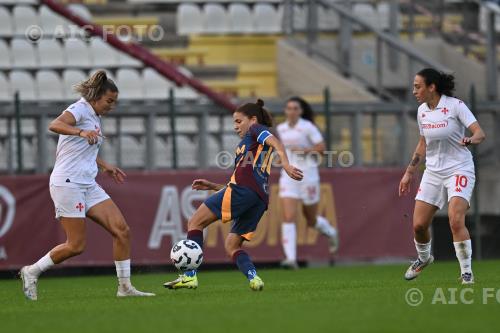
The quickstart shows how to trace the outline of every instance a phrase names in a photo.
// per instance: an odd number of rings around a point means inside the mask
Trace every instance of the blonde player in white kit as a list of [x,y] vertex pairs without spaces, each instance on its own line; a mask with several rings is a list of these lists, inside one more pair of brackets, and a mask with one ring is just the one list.
[[[413,92],[418,102],[422,103],[418,109],[417,119],[420,130],[420,138],[412,159],[399,185],[399,196],[410,193],[410,185],[420,162],[426,159],[426,168],[417,192],[413,220],[415,243],[418,256],[405,273],[405,279],[411,280],[417,277],[426,266],[432,263],[434,259],[431,253],[431,241],[429,229],[435,213],[448,201],[448,216],[457,258],[461,269],[460,281],[464,284],[473,284],[474,280],[471,263],[472,251],[470,236],[465,224],[465,216],[469,207],[475,181],[475,173],[472,155],[466,146],[480,143],[485,139],[485,135],[471,111],[461,100],[451,97],[454,89],[454,77],[430,68],[422,70],[415,75]],[[472,136],[465,136],[465,129],[470,129]]]
[[23,290],[26,297],[31,300],[37,300],[37,282],[40,274],[54,265],[83,252],[86,244],[86,228],[85,217],[89,218],[101,226],[113,236],[113,253],[118,279],[117,297],[138,296],[154,296],[154,294],[142,292],[133,287],[130,281],[130,235],[129,228],[119,209],[107,194],[95,181],[99,168],[119,183],[123,183],[125,174],[122,170],[103,161],[97,155],[104,138],[102,134],[100,117],[111,111],[115,106],[118,96],[118,90],[113,81],[108,79],[104,71],[97,71],[88,79],[75,86],[75,90],[81,94],[82,98],[70,106],[57,118],[50,123],[49,130],[59,134],[55,165],[50,178],[50,193],[55,205],[55,213],[66,233],[67,241],[55,247],[37,262],[21,269],[20,274],[23,281]]
[[298,269],[297,260],[297,240],[296,225],[299,202],[302,202],[302,211],[309,227],[314,227],[322,234],[329,238],[330,244],[330,253],[334,254],[338,246],[338,233],[325,217],[317,216],[318,204],[320,200],[320,180],[318,167],[320,156],[325,151],[325,145],[321,133],[314,123],[313,116],[313,111],[309,104],[300,97],[292,97],[287,101],[285,109],[286,121],[277,126],[277,132],[287,151],[287,155],[292,163],[302,170],[304,176],[301,182],[291,179],[286,173],[281,172],[279,183],[279,194],[283,212],[282,235],[282,244],[286,258],[280,264],[286,268]]

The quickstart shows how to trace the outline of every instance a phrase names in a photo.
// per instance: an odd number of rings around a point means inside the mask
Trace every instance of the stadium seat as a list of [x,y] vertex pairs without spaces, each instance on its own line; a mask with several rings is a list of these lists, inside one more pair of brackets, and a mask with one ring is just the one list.
[[[175,91],[174,92],[175,98],[188,99],[195,99],[199,97],[199,96],[196,91],[195,91],[189,86],[185,86],[181,87],[175,87]],[[193,74],[185,67],[180,66],[178,69],[181,73],[188,77],[193,77]]]
[[78,83],[83,81],[87,78],[83,71],[71,69],[68,69],[63,71],[63,79],[64,95],[65,99],[75,99],[79,97],[77,93],[73,91],[73,86]]
[[88,8],[85,6],[81,4],[69,4],[68,7],[72,12],[84,19],[88,21],[92,21],[92,15]]
[[38,16],[36,11],[33,7],[27,6],[16,6],[13,10],[13,14],[14,30],[15,34],[20,36],[24,36],[30,26],[39,26]]
[[145,98],[158,99],[164,99],[168,98],[169,92],[169,88],[173,87],[173,84],[168,80],[162,76],[155,70],[151,68],[147,68],[143,70],[143,78],[145,94]]
[[[238,144],[240,143],[241,139],[238,135],[234,134],[223,134],[223,137],[222,142],[223,146],[222,149],[226,151],[233,151]],[[231,128],[232,130],[232,125]]]
[[330,9],[323,9],[318,11],[318,21],[319,29],[324,30],[330,31],[333,30],[338,30],[340,25],[340,18],[339,16],[334,10]]
[[[218,165],[216,158],[217,154],[221,151],[218,140],[212,135],[208,135],[207,145],[208,151],[207,156],[208,154],[208,165],[211,167],[217,167]],[[234,147],[230,150],[230,151],[234,150]]]
[[282,29],[281,25],[282,19],[282,12],[275,10],[273,6],[269,4],[261,3],[257,3],[254,8],[254,24],[255,32],[264,33],[279,33]]
[[191,4],[185,4],[181,3],[178,8],[176,17],[177,23],[177,34],[184,35],[195,34],[203,32],[203,18],[200,9],[197,5]]
[[64,100],[64,91],[62,83],[60,78],[55,71],[45,70],[41,70],[36,73],[36,83],[38,94],[38,100]]
[[34,5],[38,4],[39,1],[37,0],[0,0],[0,5],[8,5],[25,4],[30,4]]
[[203,9],[203,19],[204,27],[203,31],[206,33],[221,34],[229,32],[229,21],[223,6],[219,4],[206,4]]
[[14,31],[13,26],[12,17],[11,19],[11,14],[6,8],[2,7],[0,7],[0,37],[4,36],[7,37],[12,35]]
[[[377,12],[372,4],[360,3],[356,3],[353,7],[353,14],[362,19],[376,28],[381,28],[381,27],[378,16],[378,12]],[[355,30],[360,28],[355,26]],[[364,28],[361,30],[365,30]]]
[[7,69],[11,68],[12,64],[10,52],[9,48],[6,42],[5,41],[0,39],[0,68]]
[[10,90],[13,94],[17,91],[19,91],[21,100],[26,100],[31,101],[37,99],[37,94],[33,78],[28,72],[24,71],[12,71],[9,76],[10,86]]
[[13,39],[11,42],[11,56],[13,67],[22,68],[34,68],[38,67],[38,62],[35,50],[34,44],[31,43],[24,39]]
[[122,157],[123,167],[128,168],[140,168],[144,166],[145,154],[145,148],[144,144],[132,136],[128,135],[124,135],[121,137]]
[[188,136],[182,135],[177,135],[177,151],[178,165],[181,167],[196,167],[198,164],[198,152],[197,145],[191,140],[190,140]]
[[63,36],[67,34],[68,30],[67,25],[68,27],[68,22],[66,19],[52,11],[51,9],[46,6],[42,6],[39,11],[39,17],[40,23],[45,35],[50,35]]
[[155,139],[155,150],[156,166],[160,168],[167,168],[172,166],[172,146],[171,141],[170,139],[167,143],[163,138],[157,137]]
[[83,68],[87,68],[91,66],[91,58],[89,49],[86,43],[80,40],[76,39],[68,39],[65,43],[65,48],[64,46],[67,61],[67,65],[71,67]]
[[138,71],[133,69],[118,69],[116,76],[116,83],[120,92],[120,98],[125,99],[144,99],[144,88],[143,81]]
[[61,67],[65,66],[66,62],[64,51],[62,45],[56,40],[49,39],[42,42],[38,44],[39,66],[43,68],[57,67]]
[[118,64],[122,67],[135,67],[140,68],[138,67],[143,67],[143,63],[137,59],[132,57],[126,53],[121,51],[117,51],[118,53]]
[[231,33],[248,33],[252,32],[254,28],[253,26],[252,13],[247,5],[241,4],[235,3],[237,4],[230,4],[228,12],[230,28],[229,28]]
[[9,85],[6,77],[4,73],[0,72],[0,101],[10,101],[12,98],[10,91]]
[[94,66],[99,67],[112,67],[118,65],[118,52],[106,42],[99,38],[93,38],[90,43],[90,51]]

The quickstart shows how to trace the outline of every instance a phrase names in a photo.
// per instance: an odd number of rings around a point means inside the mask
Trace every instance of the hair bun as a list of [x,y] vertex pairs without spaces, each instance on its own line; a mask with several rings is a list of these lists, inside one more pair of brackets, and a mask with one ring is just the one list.
[[264,101],[260,99],[258,99],[256,103],[258,106],[262,108],[264,105]]

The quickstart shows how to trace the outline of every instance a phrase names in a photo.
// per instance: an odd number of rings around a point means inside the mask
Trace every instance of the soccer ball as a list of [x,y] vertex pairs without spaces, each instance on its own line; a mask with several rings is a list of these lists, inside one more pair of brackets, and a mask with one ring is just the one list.
[[191,240],[181,240],[173,246],[170,255],[172,261],[176,268],[182,271],[197,269],[203,261],[203,252],[200,246],[195,242]]

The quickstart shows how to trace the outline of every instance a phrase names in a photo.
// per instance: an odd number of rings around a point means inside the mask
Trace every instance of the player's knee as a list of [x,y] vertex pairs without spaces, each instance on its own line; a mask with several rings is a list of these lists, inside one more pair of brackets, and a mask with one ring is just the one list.
[[239,250],[241,246],[239,244],[235,244],[232,242],[228,240],[226,240],[225,245],[225,251],[229,258],[232,258],[233,254],[238,250]]
[[69,242],[67,247],[69,252],[71,256],[76,256],[81,254],[84,252],[86,244],[85,240],[79,240],[77,241]]
[[123,241],[128,241],[130,238],[130,229],[126,222],[122,220],[121,221],[117,221],[116,226],[113,230],[113,235],[114,237]]
[[465,226],[465,215],[461,213],[454,212],[450,212],[452,213],[449,213],[449,222],[452,233],[458,233],[462,231]]
[[426,224],[422,223],[414,223],[413,227],[415,235],[416,234],[422,234],[428,231],[428,226]]

